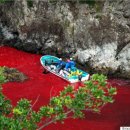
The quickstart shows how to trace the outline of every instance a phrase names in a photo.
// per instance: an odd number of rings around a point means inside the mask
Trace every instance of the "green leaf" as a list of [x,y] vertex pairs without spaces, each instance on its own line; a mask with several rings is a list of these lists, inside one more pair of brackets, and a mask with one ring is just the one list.
[[117,93],[117,89],[112,87],[108,90],[108,93],[111,95],[116,95]]
[[66,114],[62,113],[61,113],[56,116],[56,120],[60,120],[61,121],[66,118]]
[[108,96],[105,96],[101,99],[103,99],[104,103],[113,103],[114,101],[112,97]]

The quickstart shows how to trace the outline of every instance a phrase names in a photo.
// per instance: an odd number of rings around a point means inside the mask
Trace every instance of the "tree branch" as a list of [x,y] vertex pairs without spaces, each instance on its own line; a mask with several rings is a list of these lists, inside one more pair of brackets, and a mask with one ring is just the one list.
[[45,124],[43,125],[39,128],[36,130],[41,130],[45,127],[56,121],[56,119],[53,119],[51,120]]
[[[46,119],[44,123],[46,124],[44,124],[39,128],[36,130],[41,130],[45,127],[55,122],[57,119],[54,117],[53,119],[46,123],[46,122],[49,118],[47,120]],[[71,110],[67,111],[65,114],[66,116],[73,111]]]
[[35,101],[29,110],[27,115],[28,115],[34,106],[37,102],[40,96],[41,95],[38,95]]

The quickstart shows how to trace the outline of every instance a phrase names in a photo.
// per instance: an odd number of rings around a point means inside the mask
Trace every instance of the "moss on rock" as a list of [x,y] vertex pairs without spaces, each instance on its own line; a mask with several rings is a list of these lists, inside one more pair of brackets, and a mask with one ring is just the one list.
[[14,82],[22,82],[28,79],[28,77],[24,74],[18,70],[14,68],[12,68],[4,67],[4,69],[3,73],[7,80],[7,81]]

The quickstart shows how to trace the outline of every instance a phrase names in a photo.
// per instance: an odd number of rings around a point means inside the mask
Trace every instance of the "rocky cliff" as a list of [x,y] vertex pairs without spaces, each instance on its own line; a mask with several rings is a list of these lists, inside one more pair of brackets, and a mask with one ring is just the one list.
[[6,2],[0,4],[0,34],[1,32],[0,41],[1,45],[4,44],[12,46],[22,50],[35,53],[46,54],[52,54],[56,55],[57,53],[63,56],[69,55],[75,57],[77,61],[85,67],[93,72],[101,72],[107,74],[113,75],[117,75],[121,77],[130,78],[130,0],[104,0],[98,1],[94,0],[90,2],[89,0],[82,2],[77,1],[73,2],[66,2],[60,1],[58,2],[51,0],[48,3],[47,0],[16,0],[14,1]]

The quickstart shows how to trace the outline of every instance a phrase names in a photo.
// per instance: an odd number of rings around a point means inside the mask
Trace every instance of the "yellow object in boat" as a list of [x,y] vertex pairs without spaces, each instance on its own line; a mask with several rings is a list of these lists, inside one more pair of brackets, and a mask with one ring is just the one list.
[[69,77],[73,76],[80,75],[83,73],[78,70],[75,71],[71,71],[71,74],[70,72]]

